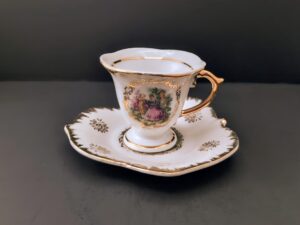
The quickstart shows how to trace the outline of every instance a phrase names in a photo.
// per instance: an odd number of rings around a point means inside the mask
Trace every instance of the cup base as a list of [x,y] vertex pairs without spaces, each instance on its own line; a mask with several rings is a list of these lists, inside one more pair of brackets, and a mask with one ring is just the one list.
[[162,139],[158,140],[158,139],[142,138],[134,133],[133,133],[130,128],[124,135],[123,137],[123,141],[126,146],[130,149],[139,152],[152,154],[150,153],[157,153],[169,150],[174,147],[177,142],[177,135],[171,128]]

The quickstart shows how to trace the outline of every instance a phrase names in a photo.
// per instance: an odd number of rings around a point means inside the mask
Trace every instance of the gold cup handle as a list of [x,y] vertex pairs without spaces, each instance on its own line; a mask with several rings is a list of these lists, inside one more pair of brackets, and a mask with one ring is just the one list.
[[220,78],[216,76],[212,73],[206,70],[202,70],[196,75],[195,79],[201,78],[205,78],[209,80],[211,84],[212,88],[212,89],[209,95],[205,100],[198,104],[190,108],[183,110],[182,109],[181,116],[186,116],[190,114],[194,113],[200,110],[205,107],[210,105],[210,104],[213,100],[217,92],[219,85],[225,80],[222,78]]

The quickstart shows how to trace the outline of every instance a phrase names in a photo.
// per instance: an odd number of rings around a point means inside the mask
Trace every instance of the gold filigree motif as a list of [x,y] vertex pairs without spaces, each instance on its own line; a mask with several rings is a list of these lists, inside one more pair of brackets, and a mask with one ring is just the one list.
[[93,129],[98,131],[102,133],[104,133],[108,132],[109,127],[108,126],[102,119],[98,118],[90,120],[90,123],[89,123],[93,128]]
[[150,79],[140,78],[140,79],[132,81],[127,86],[134,87],[142,85],[150,85],[152,86],[161,85],[168,88],[172,89],[176,89],[180,87],[180,84],[177,83],[167,78],[165,79]]
[[200,113],[196,113],[192,114],[188,114],[187,116],[184,116],[186,122],[190,123],[194,123],[201,120],[203,117]]
[[181,87],[178,87],[176,91],[176,98],[178,102],[179,102],[181,94]]
[[202,144],[199,150],[200,151],[206,151],[211,150],[215,148],[220,145],[220,141],[216,140],[210,140],[212,141],[208,141]]
[[135,88],[131,86],[127,86],[124,88],[123,97],[124,95],[124,100],[126,100],[126,101],[130,99],[130,96],[133,92]]

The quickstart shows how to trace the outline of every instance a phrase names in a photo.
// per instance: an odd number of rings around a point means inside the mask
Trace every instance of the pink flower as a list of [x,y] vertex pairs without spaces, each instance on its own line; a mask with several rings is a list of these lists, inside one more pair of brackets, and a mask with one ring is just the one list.
[[148,109],[145,115],[148,120],[155,121],[161,120],[164,116],[164,114],[162,110],[158,108],[154,107],[149,109]]

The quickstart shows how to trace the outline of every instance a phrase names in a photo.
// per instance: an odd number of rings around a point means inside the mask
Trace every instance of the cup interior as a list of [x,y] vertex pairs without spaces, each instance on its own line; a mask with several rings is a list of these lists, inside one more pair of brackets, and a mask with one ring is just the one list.
[[115,71],[125,72],[132,73],[139,73],[167,75],[176,75],[189,74],[202,69],[205,67],[205,62],[201,60],[198,56],[192,53],[178,50],[164,50],[148,48],[130,48],[111,53],[105,54],[100,57],[101,63],[108,69]]
[[164,59],[164,60],[152,58],[148,58],[144,57],[145,58],[128,59],[120,60],[112,65],[118,69],[130,71],[134,71],[144,73],[157,73],[161,74],[167,73],[165,74],[174,73],[187,73],[192,71],[192,67],[188,64],[181,62],[176,61],[173,59]]

